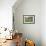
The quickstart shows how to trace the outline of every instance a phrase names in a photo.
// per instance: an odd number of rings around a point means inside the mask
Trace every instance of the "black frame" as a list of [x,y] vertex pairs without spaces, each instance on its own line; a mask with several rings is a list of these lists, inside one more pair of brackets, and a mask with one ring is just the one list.
[[[23,24],[35,24],[35,15],[23,15],[23,19]],[[33,23],[25,23],[24,20],[25,18],[24,17],[26,16],[30,17],[29,16],[34,18],[33,21],[34,19]]]

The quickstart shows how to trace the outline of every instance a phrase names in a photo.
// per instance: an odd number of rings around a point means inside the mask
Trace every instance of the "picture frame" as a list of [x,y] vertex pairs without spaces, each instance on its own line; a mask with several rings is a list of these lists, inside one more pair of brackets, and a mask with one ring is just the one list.
[[35,24],[35,15],[23,15],[23,24]]

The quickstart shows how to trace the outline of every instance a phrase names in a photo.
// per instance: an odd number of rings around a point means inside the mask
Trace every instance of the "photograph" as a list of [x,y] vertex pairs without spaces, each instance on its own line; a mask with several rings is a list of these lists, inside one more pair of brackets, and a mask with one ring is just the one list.
[[35,15],[23,15],[23,24],[35,24]]

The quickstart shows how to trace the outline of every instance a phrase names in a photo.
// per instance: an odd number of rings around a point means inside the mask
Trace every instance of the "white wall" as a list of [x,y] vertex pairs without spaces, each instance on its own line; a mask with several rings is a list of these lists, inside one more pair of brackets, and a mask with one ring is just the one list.
[[0,27],[6,27],[10,29],[12,28],[12,8],[13,4],[17,1],[15,0],[0,0]]
[[42,0],[41,3],[41,37],[42,39],[41,38],[42,42],[42,46],[46,46],[46,0]]
[[[31,39],[35,41],[36,45],[37,46],[42,46],[40,45],[41,43],[41,13],[40,15],[41,11],[41,1],[39,0],[23,0],[23,3],[22,1],[21,5],[18,6],[17,9],[13,9],[16,11],[14,11],[14,15],[15,19],[14,17],[15,21],[15,27],[18,31],[23,33],[25,38],[28,37],[26,38]],[[23,15],[35,15],[35,24],[23,24]],[[15,5],[14,4],[14,6],[15,6]]]

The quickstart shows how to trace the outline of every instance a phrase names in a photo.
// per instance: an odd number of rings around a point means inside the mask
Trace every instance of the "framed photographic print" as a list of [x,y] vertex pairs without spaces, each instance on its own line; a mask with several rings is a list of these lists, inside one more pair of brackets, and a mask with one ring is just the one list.
[[35,24],[35,15],[23,15],[23,24]]

